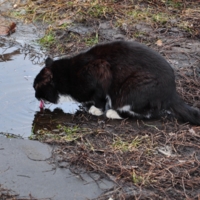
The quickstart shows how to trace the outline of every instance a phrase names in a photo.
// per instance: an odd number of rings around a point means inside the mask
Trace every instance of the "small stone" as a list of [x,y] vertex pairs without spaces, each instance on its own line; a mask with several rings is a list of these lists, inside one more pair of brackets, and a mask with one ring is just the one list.
[[113,38],[118,39],[125,39],[125,36],[122,34],[117,34],[113,36],[115,37]]
[[54,129],[51,131],[56,132],[60,132],[60,130],[58,129]]

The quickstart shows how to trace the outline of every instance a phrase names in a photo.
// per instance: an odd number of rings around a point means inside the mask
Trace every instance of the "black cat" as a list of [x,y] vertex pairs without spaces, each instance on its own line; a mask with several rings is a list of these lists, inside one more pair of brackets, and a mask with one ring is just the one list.
[[35,95],[37,99],[48,101],[52,103],[57,103],[60,95],[69,95],[75,100],[82,103],[91,104],[89,112],[94,115],[100,115],[105,113],[108,118],[124,118],[129,117],[146,118],[157,117],[165,113],[171,114],[184,122],[189,122],[193,124],[200,125],[200,112],[196,109],[186,105],[176,92],[175,78],[173,70],[168,62],[160,55],[146,46],[135,42],[118,41],[109,43],[97,45],[89,50],[74,57],[57,60],[53,61],[50,57],[45,60],[46,65],[36,77],[34,81]]

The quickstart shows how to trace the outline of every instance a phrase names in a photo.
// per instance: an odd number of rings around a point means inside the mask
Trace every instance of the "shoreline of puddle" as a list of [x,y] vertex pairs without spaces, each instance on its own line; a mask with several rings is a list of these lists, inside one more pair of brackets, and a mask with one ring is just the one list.
[[[32,131],[32,127],[35,115],[40,111],[39,105],[39,101],[35,98],[34,89],[32,85],[35,77],[39,72],[42,68],[46,56],[44,52],[42,52],[39,46],[35,41],[39,38],[32,33],[34,26],[30,25],[25,25],[19,22],[15,33],[8,37],[0,37],[0,89],[1,93],[0,98],[1,105],[0,124],[0,132],[4,135],[11,135],[13,134],[20,137],[27,138],[31,135]],[[50,104],[45,105],[45,107],[52,111],[57,108],[62,109],[65,113],[69,113],[74,114],[79,107],[79,104],[70,100],[62,97],[59,104],[54,105]],[[27,30],[24,33],[23,30]]]

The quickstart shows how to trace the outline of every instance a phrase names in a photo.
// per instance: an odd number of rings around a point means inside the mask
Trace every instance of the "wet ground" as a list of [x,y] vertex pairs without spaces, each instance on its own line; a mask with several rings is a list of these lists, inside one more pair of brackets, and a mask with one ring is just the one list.
[[[52,147],[48,146],[36,141],[30,141],[26,139],[33,133],[33,123],[38,114],[43,115],[39,109],[39,103],[34,97],[34,91],[32,86],[34,77],[41,68],[45,56],[33,40],[38,38],[33,31],[35,27],[31,25],[26,25],[18,23],[16,33],[9,37],[0,37],[0,89],[1,93],[0,100],[1,104],[0,121],[0,158],[1,162],[0,169],[0,198],[6,199],[9,197],[20,199],[29,199],[29,198],[61,200],[72,199],[94,198],[100,195],[104,190],[113,186],[113,183],[106,180],[102,181],[97,185],[95,182],[99,175],[94,173],[89,176],[86,174],[82,174],[81,178],[77,175],[71,173],[70,170],[57,168],[57,165],[51,165],[50,159],[52,154]],[[60,105],[47,105],[46,108],[57,116],[53,110],[58,107],[67,113],[73,113],[79,108],[78,104],[67,99],[61,99]],[[13,139],[17,136],[25,139]]]
[[[57,146],[53,153],[54,157],[59,155],[59,160],[55,159],[52,163],[57,163],[61,167],[72,168],[75,173],[81,173],[83,167],[88,173],[93,172],[98,172],[102,177],[106,177],[117,185],[97,199],[107,199],[111,196],[115,199],[183,199],[199,199],[199,176],[200,172],[199,169],[200,150],[199,127],[189,125],[174,121],[171,122],[165,119],[149,121],[125,120],[121,121],[113,120],[108,120],[103,117],[93,117],[84,112],[79,112],[74,115],[67,114],[61,110],[57,109],[52,112],[47,109],[42,113],[38,112],[34,121],[35,126],[33,138],[49,144]],[[161,34],[161,32],[143,24],[139,24],[138,29],[148,32],[148,36],[143,36],[139,39],[161,53],[170,63],[175,71],[177,79],[177,89],[181,96],[187,103],[200,109],[200,83],[199,79],[200,73],[200,43],[198,39],[192,38],[188,38],[186,33],[179,30],[174,31],[168,30],[165,34]],[[102,22],[99,26],[99,38],[106,41],[119,36],[128,39],[128,35],[124,34],[121,30],[111,27],[110,23]],[[78,45],[69,50],[76,51],[84,48]],[[86,26],[82,25],[78,32],[83,34],[80,30],[86,30]],[[163,45],[158,45],[160,40]],[[77,31],[76,27],[73,31]]]
[[95,184],[95,181],[99,179],[99,175],[94,173],[90,174],[90,177],[86,174],[82,174],[81,176],[73,174],[69,169],[65,169],[59,168],[55,165],[50,164],[52,153],[53,148],[49,146],[36,141],[25,140],[19,139],[8,139],[1,136],[0,143],[0,158],[1,162],[0,169],[0,199],[2,200],[1,195],[3,193],[2,188],[6,189],[11,190],[9,193],[16,196],[21,199],[33,199],[31,198],[44,199],[60,200],[73,199],[80,200],[88,198],[91,199],[99,196],[104,190],[112,187],[113,183],[105,180],[99,181],[99,185]]
[[[116,199],[199,199],[200,195],[199,187],[200,143],[200,131],[199,127],[164,119],[151,121],[125,120],[121,121],[113,120],[108,120],[104,117],[95,117],[81,111],[78,104],[64,99],[57,105],[47,105],[44,111],[39,111],[39,102],[35,99],[32,84],[35,76],[41,68],[45,57],[50,54],[55,58],[63,54],[52,49],[47,52],[41,50],[34,40],[43,35],[43,29],[30,24],[28,26],[18,22],[16,32],[9,37],[0,37],[0,49],[1,53],[0,60],[0,102],[2,106],[0,114],[0,131],[4,136],[10,133],[27,138],[35,139],[50,144],[51,146],[42,145],[37,142],[25,140],[8,139],[0,137],[1,144],[0,149],[2,163],[0,171],[0,188],[11,189],[22,197],[31,198],[30,194],[36,198],[67,199],[78,199],[95,198],[105,190],[98,189],[98,185],[103,180],[109,180],[105,194],[98,199],[108,199],[112,197]],[[186,31],[180,29],[175,26],[177,21],[170,21],[170,27],[154,27],[149,24],[139,22],[133,26],[125,23],[121,28],[114,27],[111,21],[102,20],[97,23],[82,23],[74,24],[65,30],[55,32],[58,40],[67,42],[65,46],[65,54],[75,54],[88,48],[97,42],[110,41],[118,39],[136,40],[144,43],[158,51],[167,59],[174,69],[176,74],[178,91],[187,103],[200,109],[200,83],[199,79],[200,73],[200,43],[198,37],[193,37]],[[92,181],[84,172],[91,174],[96,173]],[[81,39],[92,37],[93,41],[87,39],[85,43]],[[42,190],[37,186],[46,185]],[[94,40],[96,36],[98,32],[98,40]],[[70,175],[69,169],[74,173]],[[76,181],[83,178],[82,182]],[[74,114],[78,108],[79,112]]]
[[[28,26],[18,21],[17,24],[17,31],[9,37],[1,37],[0,42],[0,49],[1,53],[0,60],[1,64],[0,71],[0,86],[1,94],[0,99],[2,106],[2,110],[0,116],[0,131],[4,134],[9,133],[19,135],[26,138],[32,134],[32,127],[34,127],[35,115],[40,115],[39,104],[34,97],[34,91],[32,87],[34,78],[43,65],[46,54],[40,48],[36,42],[36,40],[44,34],[44,31],[34,25],[30,24]],[[197,40],[187,38],[187,34],[177,29],[170,29],[163,34],[160,34],[165,31],[161,29],[156,30],[145,24],[141,23],[136,25],[135,29],[144,32],[142,36],[135,40],[142,40],[150,46],[158,51],[165,56],[175,70],[176,72],[181,70],[183,72],[189,69],[190,73],[195,69],[199,73],[200,42]],[[120,29],[114,28],[110,22],[103,21],[99,24],[98,31],[99,40],[106,41],[110,41],[114,39],[129,39],[129,36]],[[65,38],[69,33],[78,34],[82,37],[86,36],[88,34],[93,34],[94,26],[91,26],[82,24],[78,24],[68,28],[68,32],[62,31],[62,37],[58,36],[59,39]],[[63,97],[58,105],[46,105],[46,108],[52,111],[56,108],[61,108],[66,113],[73,113],[80,108],[78,104]],[[75,52],[88,48],[88,47],[77,45],[77,46],[70,44],[69,54],[75,54]],[[183,98],[193,105],[192,99],[188,98],[187,95],[183,94]],[[161,45],[157,45],[157,41],[161,41]],[[194,98],[197,100],[198,93]],[[57,54],[53,56],[56,58]]]

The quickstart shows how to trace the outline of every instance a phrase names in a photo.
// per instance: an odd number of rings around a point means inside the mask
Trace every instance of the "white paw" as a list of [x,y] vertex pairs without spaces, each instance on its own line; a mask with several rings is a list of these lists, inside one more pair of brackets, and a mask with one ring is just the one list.
[[88,112],[93,115],[98,116],[102,115],[103,113],[100,109],[95,107],[95,106],[92,105],[89,110]]
[[115,119],[122,119],[119,115],[115,110],[109,109],[106,113],[106,117],[108,118]]

